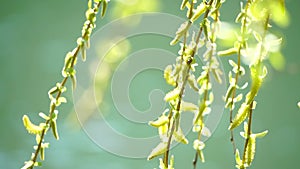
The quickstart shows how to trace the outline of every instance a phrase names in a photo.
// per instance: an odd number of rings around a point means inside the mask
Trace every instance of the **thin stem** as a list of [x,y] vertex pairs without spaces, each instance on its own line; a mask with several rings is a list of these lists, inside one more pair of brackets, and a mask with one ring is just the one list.
[[[37,148],[34,154],[34,157],[32,158],[33,164],[30,168],[31,169],[34,167],[34,164],[37,160],[38,155],[40,151],[43,140],[47,130],[47,128],[44,128],[41,133],[41,137]],[[54,111],[56,107],[55,103],[52,103],[50,107],[50,111],[49,116],[51,118],[53,115]],[[67,82],[68,77],[65,77],[62,81],[61,86],[64,87],[66,82]],[[61,90],[57,93],[56,99],[57,101],[60,96],[61,96],[62,92]],[[46,120],[46,126],[48,126],[51,120],[52,119],[47,119],[49,120]],[[51,125],[48,127],[51,128]]]
[[[168,131],[170,129],[170,131],[167,132],[171,134],[168,137],[167,147],[167,151],[164,154],[164,164],[168,169],[169,161],[169,155],[171,143],[174,131],[175,131],[176,122],[178,121],[179,116],[176,116],[176,114],[172,121],[172,127],[170,128],[170,124],[173,114],[172,109],[169,115],[169,118]],[[180,111],[181,102],[182,98],[185,88],[189,74],[190,68],[190,63],[186,63],[188,64],[187,75],[185,79],[184,78],[183,83],[180,90],[179,97],[176,109],[176,113]],[[182,65],[183,61],[183,56],[185,52],[186,48],[187,38],[187,31],[184,36],[184,39],[182,52],[180,60],[180,65]],[[188,17],[189,19],[192,17],[193,13],[193,8],[194,4],[193,0],[191,0],[191,5],[190,9],[191,9]],[[176,87],[178,87],[178,84],[179,76],[177,76],[176,81]],[[174,118],[176,117],[176,119]]]
[[[241,44],[239,44],[238,49],[237,55],[238,63],[237,62],[238,68],[237,67],[238,72],[235,75],[235,87],[236,85],[237,86],[239,78],[240,73],[241,61],[241,51],[243,47],[245,42],[244,43],[244,38],[246,31],[247,20],[247,16],[244,16],[244,17],[241,30],[241,34],[243,41],[239,43],[243,43]],[[236,87],[233,90],[231,99],[232,103],[230,105],[230,123],[232,123],[233,119],[233,101],[236,95]],[[233,148],[233,152],[235,156],[236,150],[236,146],[234,138],[234,134],[233,130],[230,130],[230,140],[232,144]],[[248,0],[245,6],[245,13],[247,13],[250,4],[250,0]]]
[[[207,87],[210,81],[210,77],[209,74],[211,67],[211,60],[213,53],[213,49],[211,49],[211,53],[209,59],[209,66],[207,76],[207,81],[206,83]],[[197,36],[195,50],[197,49],[198,44],[200,40],[200,39],[203,29],[202,25],[200,28]],[[196,151],[194,160],[193,161],[193,168],[196,169],[198,160],[198,152]],[[203,102],[205,103],[207,99],[208,95],[208,90],[205,90],[204,96],[203,98]],[[203,127],[204,126],[201,126],[199,131],[198,133],[198,137],[197,137],[199,141],[201,139],[201,135]],[[204,16],[203,20],[204,19],[208,18],[208,15],[210,11],[210,7],[209,9],[207,9],[204,15]],[[211,0],[208,5],[210,6],[212,5],[214,0]],[[202,116],[199,118],[203,118]],[[208,36],[207,39],[209,39]],[[194,52],[193,54],[195,54]]]
[[[231,99],[232,103],[230,105],[230,123],[232,123],[233,119],[233,99],[235,98],[236,94],[236,87],[233,90]],[[233,152],[235,155],[236,149],[236,145],[234,139],[234,134],[232,128],[230,131],[230,140],[232,144],[233,148]],[[241,45],[239,45],[238,52],[238,64],[237,62],[238,67],[238,71],[240,70],[241,61],[240,57],[241,59]],[[239,72],[236,74],[235,79],[235,86],[237,86],[238,81],[239,77]]]
[[196,150],[195,156],[193,162],[193,168],[196,169],[197,165],[198,157],[198,152]]
[[[251,133],[252,119],[252,114],[253,108],[252,110],[253,104],[253,100],[250,105],[250,110],[248,120],[248,127],[247,134],[245,133],[247,137],[245,141],[244,150],[243,155],[242,164],[244,164],[246,159],[246,150],[248,146],[249,141]],[[244,169],[244,165],[242,165],[241,169]]]
[[[167,168],[168,166],[168,160],[170,148],[171,143],[173,135],[173,134],[175,130],[176,123],[179,117],[175,114],[173,119],[172,122],[172,126],[170,132],[170,134],[168,138],[167,146],[167,150],[164,155],[164,163]],[[189,76],[188,74],[190,70],[190,64],[192,63],[189,63],[188,67],[186,71],[187,71],[187,75],[183,81],[183,83],[180,91],[177,105],[175,110],[177,114],[178,112],[179,114],[179,112],[181,108],[182,97],[184,93],[186,84]]]

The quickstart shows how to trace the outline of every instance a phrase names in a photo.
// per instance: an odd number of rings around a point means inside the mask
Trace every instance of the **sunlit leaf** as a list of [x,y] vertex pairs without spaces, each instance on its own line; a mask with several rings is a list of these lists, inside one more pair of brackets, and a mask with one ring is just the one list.
[[57,99],[52,100],[55,101],[54,103],[56,106],[57,107],[61,105],[61,103],[66,103],[67,101],[65,97],[60,97],[56,100]]
[[53,134],[56,139],[59,140],[59,135],[58,134],[56,120],[58,113],[58,111],[56,111],[53,113],[55,116],[55,118],[52,118],[50,122],[50,124],[52,131]]
[[189,0],[182,0],[182,1],[180,9],[183,10],[184,9],[186,5]]
[[247,95],[247,102],[248,104],[252,102],[257,94],[260,88],[263,81],[263,80],[267,74],[267,68],[265,66],[261,67],[261,65],[255,65],[250,67],[251,72],[251,76],[252,82],[251,90]]
[[60,90],[56,87],[51,88],[48,92],[49,99],[51,99],[55,97],[51,96]]
[[268,132],[268,130],[265,130],[265,131],[258,133],[252,135],[255,135],[256,138],[263,138]]
[[169,101],[174,100],[178,98],[180,93],[180,89],[176,88],[172,90],[173,91],[168,92],[164,98],[164,100],[168,102]]
[[82,61],[86,61],[86,50],[84,46],[84,45],[81,47],[80,47],[82,59]]
[[150,160],[166,152],[167,150],[167,145],[169,145],[165,142],[162,142],[160,143],[154,148],[150,154],[147,159]]
[[258,32],[254,31],[253,30],[253,34],[255,38],[258,42],[262,42],[262,38],[260,34]]
[[39,115],[41,117],[45,120],[49,120],[50,118],[42,112],[40,112]]
[[180,38],[186,33],[191,25],[191,22],[187,21],[183,23],[178,29],[176,33],[176,35],[174,39],[170,42],[170,45],[175,45],[178,41],[179,43]]
[[226,50],[220,51],[217,53],[219,56],[229,56],[237,53],[237,49],[233,47],[234,48],[230,48]]
[[229,98],[233,97],[232,96],[233,91],[235,90],[235,86],[231,85],[228,87],[228,88],[224,98],[225,102],[228,102]]
[[45,159],[45,148],[41,147],[40,150],[40,159],[43,160]]
[[246,154],[245,158],[245,162],[250,166],[250,165],[253,160],[255,155],[256,141],[255,137],[251,136],[250,135],[246,149],[246,153],[244,154]]
[[177,131],[174,132],[174,139],[178,142],[180,142],[184,144],[188,144],[188,140],[187,139],[183,133],[180,127],[178,127]]
[[202,150],[198,150],[197,153],[198,151],[199,158],[200,158],[202,163],[206,162],[205,161],[204,155]]
[[181,104],[181,110],[184,111],[188,111],[195,112],[193,111],[198,110],[198,106],[195,105],[195,104],[188,102],[182,101]]
[[242,159],[241,161],[239,151],[237,148],[235,154],[236,168],[241,168],[239,167],[243,166]]
[[204,34],[206,38],[209,38],[209,33],[211,32],[210,29],[210,21],[206,18],[204,19],[203,19],[202,23],[199,25],[203,27]]
[[223,72],[219,69],[212,69],[212,72],[214,77],[217,81],[217,82],[221,84],[222,82],[221,74],[222,76]]
[[199,89],[197,83],[197,82],[194,75],[192,74],[193,75],[189,75],[188,80],[189,86],[197,92],[199,91]]
[[41,140],[41,138],[40,134],[36,134],[36,143],[39,144]]
[[208,137],[212,136],[211,135],[211,131],[206,127],[203,127],[202,131],[201,132],[202,135]]
[[250,107],[251,106],[245,103],[243,103],[239,109],[237,114],[234,118],[232,122],[229,127],[229,130],[231,130],[237,127],[238,126],[245,120],[249,113]]
[[26,161],[25,164],[21,169],[28,169],[32,167],[34,163],[32,162],[34,161],[29,160],[31,161]]
[[172,70],[172,65],[169,65],[165,68],[164,73],[164,77],[167,83],[173,86],[176,86],[176,80],[175,82],[173,75],[172,74],[173,68]]
[[169,120],[167,116],[163,114],[164,115],[162,115],[155,121],[150,121],[149,124],[150,125],[154,127],[159,127],[163,125],[164,125],[169,122]]
[[102,3],[103,7],[102,5],[102,10],[101,14],[102,18],[105,14],[107,9],[108,0],[103,0]]
[[203,2],[201,2],[197,7],[195,11],[194,12],[193,17],[192,15],[191,21],[193,22],[199,18],[206,10],[207,9],[207,5]]
[[42,132],[43,128],[44,127],[38,126],[32,123],[27,115],[24,115],[23,118],[23,123],[28,132],[32,134],[40,134]]

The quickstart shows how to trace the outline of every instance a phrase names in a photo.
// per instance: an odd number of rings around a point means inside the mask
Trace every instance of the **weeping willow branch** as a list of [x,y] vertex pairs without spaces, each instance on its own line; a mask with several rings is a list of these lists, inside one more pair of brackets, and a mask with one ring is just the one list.
[[[166,110],[161,117],[159,117],[157,121],[151,121],[150,125],[157,127],[162,141],[158,146],[153,149],[148,158],[151,159],[161,154],[165,157],[161,160],[160,168],[172,168],[173,166],[169,165],[169,158],[170,146],[173,140],[187,144],[187,140],[182,133],[179,122],[180,122],[180,113],[183,111],[191,111],[195,113],[194,124],[195,132],[200,133],[197,140],[194,141],[200,145],[194,147],[197,153],[202,153],[202,146],[204,143],[200,141],[201,137],[200,137],[203,132],[204,125],[203,116],[209,113],[209,102],[212,102],[212,93],[208,94],[209,86],[211,86],[210,81],[207,75],[212,71],[213,71],[215,75],[219,76],[219,70],[215,69],[211,69],[211,65],[218,67],[217,60],[211,61],[215,51],[215,34],[211,33],[210,28],[210,22],[208,18],[210,13],[214,13],[217,19],[219,15],[218,12],[221,2],[220,0],[212,0],[208,2],[204,1],[200,2],[194,10],[195,5],[193,0],[191,2],[183,0],[181,9],[187,8],[188,21],[182,24],[176,33],[176,38],[169,44],[174,45],[183,37],[183,44],[181,44],[180,56],[177,58],[177,62],[173,71],[171,64],[166,67],[164,74],[167,83],[175,87],[173,90],[166,94],[165,99],[170,105],[170,111]],[[202,76],[198,78],[197,82],[193,73],[195,70],[196,62],[194,57],[197,52],[199,47],[205,43],[205,41],[209,41],[208,46],[208,50],[203,58],[208,64],[202,73]],[[187,83],[198,93],[204,94],[204,101],[201,101],[199,106],[189,103],[183,101],[183,96]],[[200,27],[196,37],[195,38],[193,33],[192,41],[187,46],[186,38],[190,27],[202,14],[203,16],[200,22]],[[201,39],[202,34],[207,40]],[[166,117],[165,112],[169,112],[168,117]],[[171,158],[170,164],[174,163]],[[199,82],[201,88],[197,87]],[[214,30],[217,26],[215,24]]]
[[28,132],[36,135],[36,139],[37,145],[33,147],[36,150],[32,154],[31,159],[25,163],[22,169],[31,169],[36,166],[40,166],[42,162],[37,162],[39,154],[41,160],[44,160],[44,152],[46,147],[48,149],[49,143],[44,142],[44,138],[48,130],[51,129],[55,138],[58,140],[59,136],[57,130],[56,122],[58,113],[57,107],[66,102],[66,98],[62,97],[62,93],[66,91],[66,82],[70,79],[72,80],[73,88],[75,88],[76,82],[76,74],[75,67],[77,60],[79,52],[81,51],[82,59],[84,62],[86,58],[86,49],[89,48],[89,42],[92,31],[96,26],[96,16],[102,4],[102,16],[104,16],[108,0],[94,0],[94,3],[90,0],[88,2],[88,9],[86,12],[86,20],[82,29],[82,34],[77,40],[77,45],[72,52],[70,52],[66,55],[64,69],[63,67],[62,74],[63,78],[61,82],[56,84],[56,86],[50,89],[48,93],[49,97],[51,101],[49,111],[49,115],[42,113],[38,114],[46,121],[37,125],[32,123],[27,115],[23,115],[23,121],[24,125]]
[[[235,104],[234,100],[236,96],[236,92],[240,75],[244,75],[243,71],[244,69],[245,68],[241,67],[241,50],[246,47],[246,41],[247,41],[245,36],[247,35],[248,29],[248,22],[247,15],[245,15],[241,17],[243,18],[238,18],[242,16],[238,16],[236,20],[237,22],[239,19],[242,20],[241,33],[241,35],[242,39],[240,43],[238,43],[237,56],[237,68],[238,72],[236,73],[235,74],[235,79],[234,86],[236,86],[232,89],[231,102],[229,106],[230,112],[230,123],[232,123],[233,118],[233,114],[234,104]],[[236,151],[236,143],[235,145],[233,130],[230,130],[230,140],[232,144],[234,155]],[[250,0],[248,0],[246,4],[244,10],[246,14],[249,10]],[[242,89],[244,88],[243,86]]]

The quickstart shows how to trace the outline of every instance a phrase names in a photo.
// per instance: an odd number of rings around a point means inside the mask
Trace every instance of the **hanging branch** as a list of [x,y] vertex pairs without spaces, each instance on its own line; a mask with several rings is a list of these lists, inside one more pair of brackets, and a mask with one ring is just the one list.
[[[270,2],[269,0],[262,1],[248,0],[244,9],[242,4],[241,7],[241,12],[235,21],[241,21],[242,24],[241,29],[241,35],[239,35],[235,47],[218,53],[221,55],[230,55],[236,53],[239,58],[242,54],[246,57],[250,57],[249,69],[251,74],[251,87],[245,98],[243,103],[240,106],[237,113],[234,118],[230,115],[231,120],[229,128],[232,131],[244,122],[244,132],[239,133],[245,140],[244,148],[242,158],[241,160],[238,149],[235,150],[236,163],[236,167],[240,169],[244,169],[249,167],[254,159],[256,146],[256,138],[264,137],[268,132],[267,130],[263,132],[255,134],[251,131],[253,112],[257,104],[255,98],[267,74],[267,69],[263,62],[267,57],[270,52],[271,44],[281,44],[281,39],[272,40],[267,42],[266,39],[269,34],[268,30],[270,27],[270,16],[275,10],[267,6],[268,3],[278,3],[278,1],[274,1]],[[240,67],[232,61],[229,62],[233,67],[233,71],[236,75],[236,77],[232,78],[230,73],[230,85],[225,96],[226,106],[230,108],[231,112],[234,108],[234,104],[243,98],[242,94],[234,98],[235,90],[241,88],[237,86],[237,76],[244,74],[245,70]],[[250,47],[248,43],[251,39],[252,45],[256,47]],[[253,44],[253,40],[257,42]],[[231,137],[233,140],[233,136],[231,133]],[[233,144],[235,148],[234,141]],[[278,6],[281,8],[285,8]]]
[[[212,79],[211,75],[213,75],[217,82],[222,83],[220,76],[222,72],[219,68],[219,63],[215,55],[217,48],[216,42],[216,38],[218,30],[220,23],[219,15],[219,10],[222,4],[220,0],[209,3],[209,9],[204,16],[204,23],[202,23],[204,31],[205,39],[206,37],[207,50],[203,56],[206,63],[206,65],[202,67],[202,71],[200,76],[197,81],[201,87],[199,92],[202,97],[199,102],[199,111],[194,121],[194,126],[193,131],[198,133],[197,139],[194,142],[193,146],[196,151],[195,156],[193,162],[193,168],[196,169],[197,165],[198,157],[204,162],[205,161],[204,157],[203,150],[205,146],[204,142],[201,141],[201,136],[203,135],[209,137],[211,134],[209,130],[205,126],[204,119],[204,115],[210,113],[211,110],[210,105],[213,103],[214,97],[212,89],[212,85],[211,81]],[[212,24],[207,20],[208,16],[212,16],[213,20]]]
[[65,64],[62,73],[63,79],[61,83],[57,83],[55,87],[51,88],[48,93],[51,102],[49,109],[49,116],[43,113],[39,113],[39,116],[43,118],[46,122],[43,122],[38,125],[32,123],[27,115],[23,115],[23,123],[28,132],[36,135],[36,141],[37,145],[34,147],[35,151],[32,155],[30,160],[25,162],[25,164],[21,169],[31,169],[37,166],[41,166],[41,162],[37,162],[39,154],[40,156],[40,160],[44,160],[44,154],[45,148],[49,148],[49,143],[45,142],[44,138],[48,130],[51,129],[55,138],[56,138],[58,141],[59,137],[56,124],[58,112],[57,108],[62,104],[60,103],[66,103],[66,98],[61,96],[66,90],[66,83],[70,77],[74,88],[75,88],[76,82],[76,74],[75,67],[77,59],[78,53],[81,51],[82,60],[85,61],[86,57],[86,51],[89,47],[90,36],[93,30],[96,26],[96,16],[102,4],[102,8],[101,15],[104,16],[107,6],[108,0],[94,0],[92,3],[92,0],[88,0],[88,9],[86,12],[86,20],[82,29],[82,34],[77,40],[77,46],[73,50],[73,51],[68,53],[65,58]]
[[[174,45],[183,37],[183,43],[179,52],[180,56],[176,59],[176,63],[173,68],[171,65],[167,66],[164,72],[164,76],[168,84],[174,86],[173,90],[166,94],[165,99],[170,105],[170,110],[167,109],[156,121],[152,121],[148,124],[158,128],[161,141],[158,146],[153,149],[148,158],[149,160],[159,155],[163,154],[164,158],[160,160],[160,168],[172,168],[173,161],[174,157],[172,156],[169,166],[169,158],[170,146],[173,140],[186,144],[189,142],[182,133],[180,126],[180,116],[181,112],[186,111],[194,112],[195,116],[194,121],[194,131],[203,135],[203,130],[205,129],[207,134],[211,132],[205,127],[203,120],[203,116],[208,114],[210,109],[208,102],[212,102],[213,98],[212,93],[208,94],[209,86],[211,86],[209,81],[202,79],[204,77],[199,77],[197,81],[193,72],[195,72],[196,61],[194,57],[201,46],[207,41],[213,41],[211,46],[215,46],[214,42],[215,38],[214,34],[210,32],[210,22],[208,18],[210,13],[215,13],[218,19],[218,10],[214,9],[220,7],[221,1],[219,0],[212,0],[208,2],[204,1],[200,2],[194,10],[194,1],[183,0],[181,7],[181,9],[187,8],[188,21],[182,24],[176,33],[176,38],[169,44]],[[183,96],[187,84],[198,93],[206,93],[205,99],[206,101],[201,103],[199,106],[183,101]],[[210,69],[207,73],[207,69],[203,70],[205,76],[212,71],[214,75],[218,77],[217,80],[220,81],[219,77],[221,72],[218,68],[218,63],[216,59],[212,59],[215,52],[215,48],[209,46],[204,59],[208,63],[207,68]],[[198,33],[195,38],[193,33],[192,41],[191,41],[188,46],[186,40],[188,35],[188,31],[191,25],[196,22],[201,15],[203,16]],[[202,152],[202,146],[193,146],[197,152]],[[207,40],[201,38],[203,33]],[[198,83],[202,87],[198,88]],[[167,117],[166,112],[170,112]],[[212,69],[213,64],[216,68]],[[199,142],[202,143],[199,136]]]

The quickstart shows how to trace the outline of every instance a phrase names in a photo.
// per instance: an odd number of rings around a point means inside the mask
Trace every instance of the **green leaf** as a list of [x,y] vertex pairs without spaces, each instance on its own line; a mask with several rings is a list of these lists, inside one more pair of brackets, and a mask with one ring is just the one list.
[[236,18],[235,21],[237,23],[241,21],[245,16],[246,18],[246,16],[245,12],[240,12]]
[[103,5],[101,14],[102,18],[105,14],[107,9],[107,5],[108,1],[106,0],[101,1],[103,2],[102,6]]
[[40,134],[42,132],[43,128],[44,127],[38,126],[32,123],[27,115],[24,115],[23,118],[23,123],[28,132],[32,134]]
[[246,149],[246,152],[245,161],[248,166],[250,166],[252,161],[253,161],[255,154],[256,142],[256,138],[254,136],[250,136],[248,142]]
[[184,144],[188,144],[188,141],[182,131],[180,127],[178,127],[178,128],[174,133],[174,139],[178,142],[180,142]]
[[241,168],[243,165],[243,163],[240,157],[239,151],[237,148],[235,154],[236,168]]
[[28,169],[32,167],[34,163],[32,162],[34,161],[29,160],[31,161],[26,161],[25,164],[21,169]]
[[45,148],[41,147],[40,150],[40,159],[43,160],[45,159]]
[[196,115],[195,113],[194,124],[198,123],[198,122],[201,116],[202,118],[203,114],[203,113],[206,107],[206,104],[203,102],[201,102],[199,106],[198,112]]
[[221,83],[222,85],[222,80],[221,75],[224,73],[219,69],[212,69],[212,72],[214,77],[220,85]]
[[172,90],[173,91],[168,92],[164,98],[164,100],[168,102],[172,100],[174,100],[178,98],[180,94],[180,89],[176,88]]
[[205,161],[204,155],[202,150],[198,150],[197,153],[198,151],[199,158],[200,158],[202,163],[206,162]]
[[64,86],[60,83],[56,83],[56,86],[59,91],[63,93],[64,92],[66,91],[66,87]]
[[76,87],[77,82],[76,75],[72,75],[71,77],[70,75],[72,82],[72,89],[74,90]]
[[165,139],[168,132],[168,124],[165,124],[158,127],[158,132],[161,139],[162,140],[164,140]]
[[193,17],[192,15],[191,21],[193,22],[199,18],[206,10],[207,8],[207,4],[206,6],[205,2],[201,2],[197,7],[195,11],[194,12]]
[[228,88],[224,98],[225,102],[228,102],[230,100],[228,99],[232,97],[233,90],[234,91],[235,90],[235,86],[231,85],[228,87]]
[[211,32],[210,29],[210,21],[206,18],[201,22],[200,26],[203,27],[204,33],[206,38],[209,38],[209,32]]
[[40,162],[36,162],[35,161],[34,166],[42,166],[42,163]]
[[58,113],[58,111],[54,111],[54,116],[55,114],[54,118],[51,119],[50,124],[52,131],[53,134],[56,139],[59,140],[59,135],[58,134],[56,121]]
[[166,152],[167,150],[167,145],[169,145],[165,142],[162,142],[160,143],[154,148],[150,154],[147,159],[150,160]]
[[56,86],[52,88],[48,91],[49,100],[50,99],[54,98],[53,97],[52,95],[59,91],[59,90]]
[[197,92],[199,91],[199,89],[197,83],[197,82],[194,75],[192,73],[190,76],[189,74],[188,80],[189,86]]
[[39,144],[41,140],[41,138],[40,134],[36,134],[36,143]]
[[220,51],[217,53],[219,57],[220,56],[229,56],[237,53],[237,49],[234,47],[232,48],[230,48],[226,50]]
[[268,132],[268,130],[266,130],[264,131],[259,133],[253,134],[256,138],[263,138]]
[[165,68],[164,73],[164,77],[167,83],[173,86],[176,86],[176,81],[175,81],[173,76],[172,73],[173,69],[172,71],[172,65],[169,65]]
[[258,32],[254,31],[253,30],[253,34],[255,38],[258,42],[262,42],[262,38],[260,34]]
[[42,142],[41,147],[45,148],[49,148],[49,145],[51,144],[47,143],[43,143]]
[[183,23],[179,28],[176,33],[176,35],[174,39],[170,42],[170,45],[175,45],[178,41],[179,43],[180,38],[186,33],[191,25],[191,22],[187,21]]
[[237,127],[245,120],[249,113],[250,109],[250,105],[249,105],[245,103],[243,103],[239,109],[237,114],[234,118],[232,122],[229,127],[229,130],[231,130]]
[[180,9],[183,10],[184,9],[186,5],[189,0],[182,0],[182,1]]
[[88,0],[88,8],[92,8],[92,0]]
[[65,68],[69,68],[71,64],[72,60],[74,57],[74,53],[72,52],[68,52],[65,57]]
[[181,110],[183,111],[187,111],[196,112],[194,111],[198,110],[198,106],[197,106],[194,104],[189,102],[181,101]]
[[61,103],[66,103],[67,101],[65,97],[60,97],[56,100],[57,99],[52,100],[55,101],[54,103],[56,106],[57,107],[61,105]]
[[257,94],[260,88],[263,81],[263,80],[267,74],[267,69],[264,65],[262,69],[261,70],[261,65],[259,64],[255,65],[250,67],[251,73],[252,83],[251,90],[247,95],[247,102],[248,104],[252,102]]
[[96,16],[95,18],[96,15],[93,9],[91,9],[91,8],[87,10],[86,13],[86,19],[92,22],[95,22]]
[[47,115],[42,112],[40,112],[39,115],[41,117],[45,120],[49,120],[50,119]]
[[150,121],[149,124],[150,125],[154,127],[159,127],[164,125],[170,122],[169,121],[169,120],[167,116],[163,114],[163,115],[159,117],[156,121]]
[[86,51],[85,42],[83,38],[78,38],[82,41],[80,42],[77,41],[78,44],[81,52],[82,61],[85,62],[86,60]]

